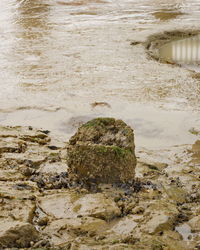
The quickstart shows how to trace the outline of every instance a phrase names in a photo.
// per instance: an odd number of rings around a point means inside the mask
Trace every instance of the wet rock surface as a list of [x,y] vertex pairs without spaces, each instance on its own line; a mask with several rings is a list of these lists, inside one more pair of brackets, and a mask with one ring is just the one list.
[[[137,151],[137,163],[135,170],[134,182],[108,184],[104,183],[85,183],[70,178],[68,165],[66,161],[67,157],[67,145],[57,141],[51,135],[30,127],[0,127],[1,154],[0,163],[0,248],[61,249],[143,249],[192,249],[199,249],[200,243],[199,217],[200,213],[200,201],[199,140],[193,145],[187,145],[161,150],[151,150],[141,149]],[[10,147],[6,145],[9,140]]]
[[69,172],[81,181],[86,181],[98,183],[111,183],[133,181],[134,179],[136,162],[133,130],[121,120],[116,120],[112,118],[96,118],[84,124],[79,128],[77,133],[70,138],[68,149],[68,160]]
[[5,221],[5,223],[2,222],[1,224],[0,237],[0,247],[3,248],[12,248],[10,247],[25,248],[30,247],[32,242],[38,241],[39,237],[39,234],[34,227],[34,226],[28,223],[18,222],[11,222]]

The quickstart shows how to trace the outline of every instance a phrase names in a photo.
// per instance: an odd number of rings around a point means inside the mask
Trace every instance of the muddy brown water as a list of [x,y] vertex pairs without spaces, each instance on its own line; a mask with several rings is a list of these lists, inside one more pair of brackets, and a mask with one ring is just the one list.
[[[167,30],[193,28],[198,28],[200,2],[195,0],[184,1],[180,0],[167,1],[161,0],[143,0],[139,1],[121,0],[117,1],[83,0],[59,1],[5,0],[1,0],[0,7],[0,75],[1,79],[0,104],[0,124],[5,125],[29,125],[51,130],[55,134],[66,141],[81,123],[97,116],[110,116],[123,119],[134,128],[137,146],[151,148],[193,143],[198,137],[189,131],[198,128],[200,123],[199,118],[200,89],[199,80],[192,78],[190,72],[186,69],[164,64],[151,60],[146,56],[145,49],[140,42],[144,42],[149,35]],[[136,41],[135,46],[130,45],[131,41]],[[102,105],[97,103],[106,103],[109,105]]]

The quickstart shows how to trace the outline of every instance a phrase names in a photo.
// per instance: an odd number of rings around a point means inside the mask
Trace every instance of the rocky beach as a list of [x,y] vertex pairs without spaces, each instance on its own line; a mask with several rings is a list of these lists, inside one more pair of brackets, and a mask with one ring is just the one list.
[[0,134],[1,141],[0,148],[1,157],[0,180],[0,207],[1,213],[0,248],[5,249],[25,248],[38,249],[145,249],[199,249],[200,239],[199,235],[200,215],[200,199],[199,184],[200,172],[198,167],[200,162],[200,140],[191,146],[182,146],[164,150],[154,151],[142,150],[137,153],[136,175],[134,181],[130,182],[106,184],[93,181],[84,182],[71,179],[68,173],[67,156],[67,145],[49,136],[49,131],[36,130],[31,127],[0,127]]
[[[194,0],[176,0],[170,1],[158,0],[124,1],[80,0],[60,1],[2,0],[0,4],[0,75],[1,79],[0,108],[0,249],[20,249],[121,250],[126,249],[143,250],[196,250],[200,249],[200,102],[199,35],[200,2]],[[174,43],[169,60],[161,57],[160,52],[164,46],[170,47],[170,43]],[[175,61],[171,58],[188,58],[183,62]]]

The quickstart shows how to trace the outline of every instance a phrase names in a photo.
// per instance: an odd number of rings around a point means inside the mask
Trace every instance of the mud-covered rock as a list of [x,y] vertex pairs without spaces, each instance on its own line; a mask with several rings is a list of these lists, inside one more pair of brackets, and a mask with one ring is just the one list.
[[35,154],[32,152],[31,154],[27,153],[15,154],[17,153],[8,153],[4,154],[4,156],[6,160],[9,165],[15,164],[18,165],[22,164],[28,167],[34,168],[38,168],[46,159],[46,158],[47,157],[36,154]]
[[64,244],[70,241],[70,240],[73,241],[73,237],[74,235],[79,236],[89,235],[93,235],[97,234],[97,233],[105,230],[107,226],[105,221],[103,220],[90,217],[84,217],[82,218],[76,218],[76,220],[72,218],[56,220],[51,223],[44,229],[44,233],[47,234],[51,235],[51,241],[53,241],[55,245]]
[[178,203],[184,203],[186,200],[188,195],[186,191],[182,188],[177,187],[173,186],[169,187],[171,188],[166,188],[165,191],[167,195],[169,200],[171,201],[172,200]]
[[67,164],[60,162],[56,162],[50,163],[48,162],[44,164],[39,170],[40,173],[51,174],[59,174],[63,172],[66,172],[68,168]]
[[111,183],[133,181],[135,174],[136,159],[134,150],[135,150],[133,130],[121,120],[116,120],[112,118],[98,118],[90,121],[80,127],[75,135],[70,138],[68,149],[68,164],[71,175],[75,175],[78,180],[85,181],[91,180],[90,181],[98,183]]
[[79,214],[83,216],[89,216],[102,219],[109,220],[113,219],[115,217],[119,216],[121,213],[115,202],[110,198],[105,196],[104,194],[98,193],[96,194],[87,194],[76,201],[74,205],[75,205],[74,210]]
[[75,192],[66,192],[60,193],[58,194],[48,195],[38,200],[40,208],[47,214],[57,219],[66,218],[75,218],[78,216],[85,216],[97,218],[106,220],[110,220],[115,217],[120,216],[120,210],[112,199],[107,197],[101,193],[93,194],[80,195]]
[[[1,200],[0,205],[0,226],[2,223],[2,221],[6,219],[24,222],[31,222],[32,219],[34,215],[33,216],[35,209],[35,205],[33,201],[29,200],[21,200],[19,203],[19,198],[17,199],[5,199],[5,198]],[[12,192],[15,193],[15,191]]]
[[39,234],[34,227],[34,226],[28,223],[11,221],[4,221],[4,223],[1,223],[0,234],[0,248],[2,249],[10,247],[10,248],[13,247],[21,248],[30,247],[30,243],[33,242],[37,241],[39,238]]
[[119,235],[129,235],[134,229],[138,224],[135,220],[136,216],[132,215],[125,217],[119,221],[111,228],[111,232]]
[[152,236],[146,235],[144,238],[144,236],[138,241],[136,243],[132,249],[152,249],[150,250],[158,249],[162,249],[179,250],[183,250],[194,249],[194,245],[192,249],[191,245],[193,245],[194,244],[190,244],[190,246],[188,246],[185,241],[182,240],[177,232],[172,231],[168,230],[170,231],[164,231],[166,232],[162,235],[150,235]]
[[154,214],[152,219],[151,219],[146,223],[144,231],[150,234],[154,234],[160,232],[164,230],[165,231],[171,229],[173,225],[174,218],[167,215],[163,213],[157,213],[159,214]]
[[74,202],[79,199],[79,195],[74,192],[66,191],[65,192],[61,192],[57,194],[53,194],[47,195],[38,199],[38,203],[41,210],[45,212],[47,215],[52,217],[56,219],[70,218],[74,218],[78,216],[77,215],[76,211],[74,211]]
[[[55,220],[48,225],[44,230],[44,234],[49,235],[50,241],[54,246],[65,245],[65,244],[69,245],[67,244],[74,241],[72,234],[71,236],[70,233],[68,229],[68,219],[58,219],[60,220]],[[67,247],[66,249],[68,249]]]
[[28,181],[24,182],[9,182],[3,183],[5,182],[0,182],[0,198],[13,199],[20,199],[18,200],[25,199],[23,200],[32,199],[33,196],[38,195],[38,189],[35,183],[33,182]]
[[167,200],[158,201],[160,200],[156,201],[151,204],[147,206],[149,207],[145,210],[144,218],[145,216],[145,220],[142,224],[141,228],[143,232],[154,235],[154,234],[161,233],[165,231],[173,229],[175,223],[178,217],[179,213],[177,206],[173,203],[172,203]]
[[193,154],[192,157],[193,155],[192,159],[193,157],[192,161],[193,163],[200,164],[200,140],[198,140],[193,144],[192,149],[192,153]]
[[26,144],[21,140],[19,140],[15,138],[11,137],[12,138],[7,137],[3,138],[0,137],[0,153],[3,153],[8,152],[12,153],[14,152],[19,153],[23,152],[26,146]]
[[198,216],[196,216],[192,218],[192,219],[188,221],[188,223],[190,226],[192,231],[195,232],[200,232],[200,215]]
[[12,181],[23,180],[23,175],[17,171],[15,170],[9,169],[7,170],[1,170],[0,173],[0,181]]

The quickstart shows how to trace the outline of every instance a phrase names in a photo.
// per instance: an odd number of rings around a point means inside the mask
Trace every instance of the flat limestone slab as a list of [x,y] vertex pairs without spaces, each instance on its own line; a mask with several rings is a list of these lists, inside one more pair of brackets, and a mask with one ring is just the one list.
[[73,238],[72,236],[76,235],[76,236],[94,233],[95,234],[99,232],[104,232],[107,223],[103,220],[95,218],[89,217],[83,217],[81,218],[77,218],[61,219],[52,221],[44,230],[43,232],[51,236],[51,241],[53,241],[54,245],[58,245],[68,243],[66,242],[72,241],[73,243]]
[[46,163],[40,167],[39,172],[41,173],[50,174],[48,173],[53,174],[59,174],[63,172],[65,172],[69,169],[68,168],[67,164],[66,164],[62,162],[56,162],[50,163],[48,162]]
[[112,199],[108,198],[104,195],[100,193],[81,195],[76,193],[68,192],[62,192],[64,193],[50,195],[40,198],[38,202],[41,209],[46,213],[58,219],[67,218],[74,218],[78,216],[89,216],[106,220],[111,220],[111,219],[120,215],[120,210]]
[[17,199],[21,200],[24,199],[31,199],[32,196],[38,195],[38,189],[36,183],[29,181],[12,182],[8,182],[0,181],[0,198]]

